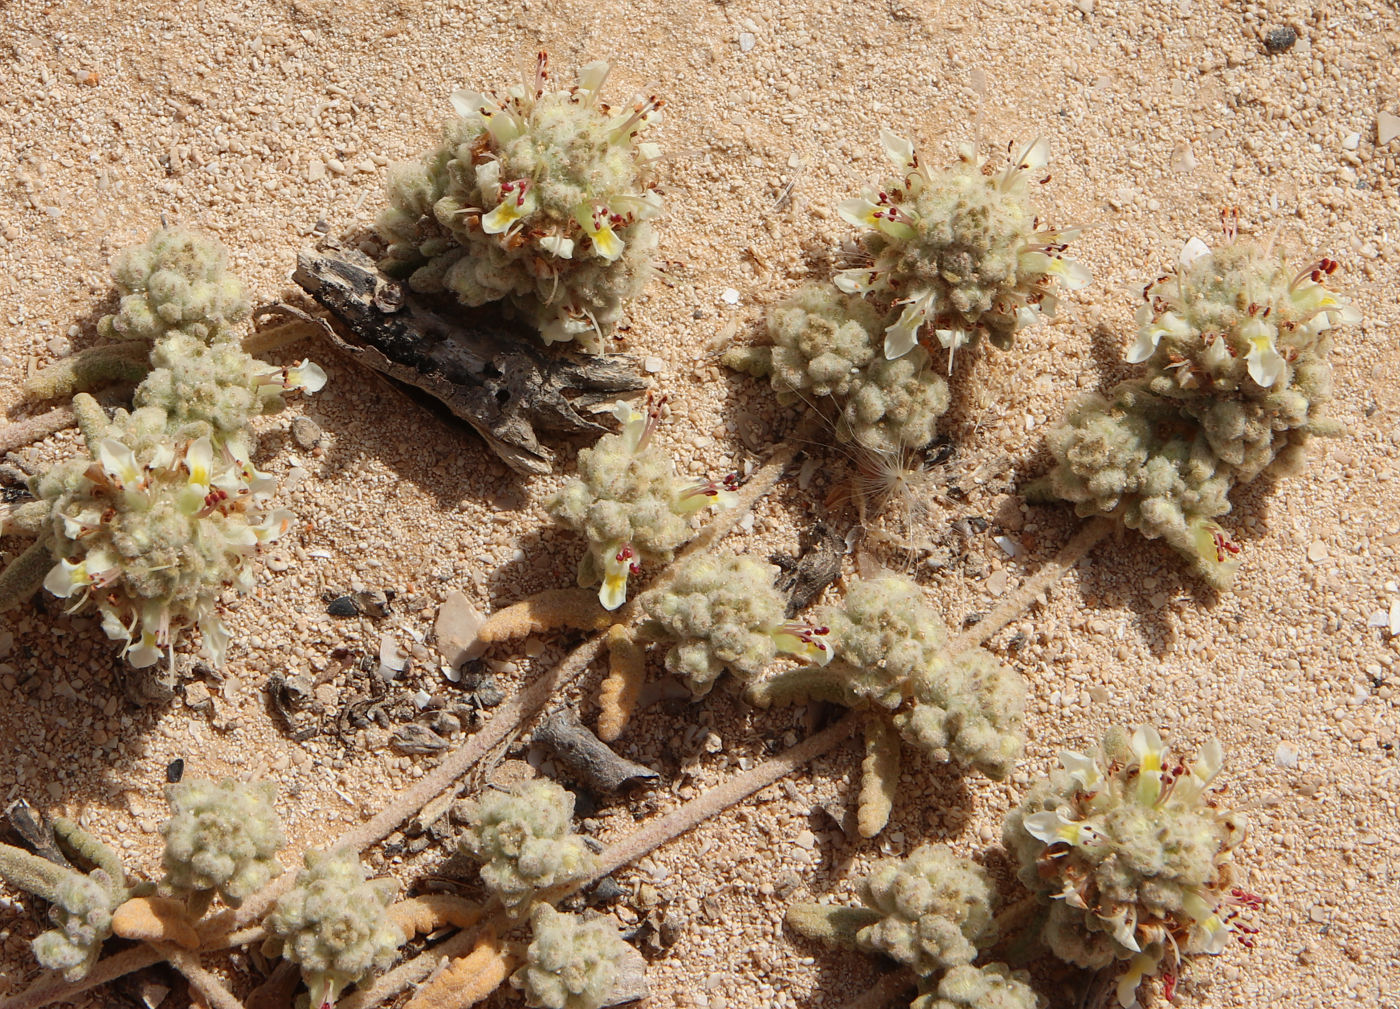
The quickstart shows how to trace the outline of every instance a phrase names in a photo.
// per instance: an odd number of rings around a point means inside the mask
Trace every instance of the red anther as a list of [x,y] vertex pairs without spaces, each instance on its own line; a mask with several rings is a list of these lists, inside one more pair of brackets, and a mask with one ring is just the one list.
[[739,473],[736,471],[726,474],[723,478],[723,485],[725,489],[732,492],[737,490],[741,485],[742,479]]
[[1052,173],[1047,173],[1045,177],[1039,180],[1040,184],[1045,184],[1050,182],[1052,178]]
[[1163,974],[1163,997],[1168,1001],[1173,1001],[1175,990],[1178,980],[1177,975],[1173,972],[1167,972]]
[[629,574],[639,574],[641,570],[641,564],[634,562],[629,565]]
[[1222,563],[1227,559],[1227,555],[1238,555],[1241,551],[1240,546],[1231,541],[1222,533],[1217,531],[1212,534],[1217,554],[1217,561]]

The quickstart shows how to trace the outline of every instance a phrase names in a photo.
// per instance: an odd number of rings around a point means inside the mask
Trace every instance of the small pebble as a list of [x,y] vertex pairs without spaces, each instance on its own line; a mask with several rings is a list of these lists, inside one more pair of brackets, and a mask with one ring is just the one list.
[[665,369],[666,365],[665,361],[658,357],[652,356],[646,358],[644,362],[644,367],[647,373],[652,374],[656,374],[661,372]]
[[485,619],[461,591],[452,591],[440,607],[434,627],[438,649],[452,666],[456,666],[465,661],[478,657],[485,649],[477,640],[477,634]]
[[726,304],[733,305],[739,304],[740,294],[736,289],[731,288],[727,288],[720,294],[720,300]]
[[756,46],[756,39],[753,33],[745,32],[741,32],[738,37],[738,42],[741,52],[746,53],[751,51]]
[[342,595],[332,600],[327,607],[327,614],[336,617],[350,617],[358,614],[359,610],[353,598],[348,595]]
[[1382,145],[1387,144],[1400,135],[1400,117],[1387,112],[1382,111],[1377,114],[1377,144]]
[[1283,53],[1293,47],[1298,37],[1296,31],[1290,27],[1285,26],[1270,30],[1265,36],[1264,43],[1266,50],[1271,54]]
[[1351,132],[1345,136],[1342,142],[1342,147],[1346,150],[1353,151],[1357,149],[1359,145],[1361,137],[1360,133],[1356,132]]
[[1294,768],[1298,766],[1300,754],[1298,750],[1292,744],[1285,742],[1280,742],[1276,748],[1274,760],[1277,766],[1285,768]]
[[320,442],[322,435],[320,427],[314,420],[304,416],[299,416],[291,421],[291,434],[296,444],[303,449],[309,450],[315,448]]
[[1309,546],[1307,552],[1307,559],[1313,563],[1317,563],[1326,559],[1328,555],[1327,545],[1319,540],[1315,540]]

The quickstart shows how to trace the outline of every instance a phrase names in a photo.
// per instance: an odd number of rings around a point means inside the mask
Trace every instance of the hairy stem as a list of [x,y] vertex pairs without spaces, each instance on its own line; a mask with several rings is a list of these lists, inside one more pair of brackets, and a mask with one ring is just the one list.
[[220,979],[200,964],[198,954],[167,943],[153,943],[154,948],[181,973],[212,1009],[244,1009],[242,1002],[229,991]]
[[1052,560],[1045,564],[985,617],[950,642],[946,653],[954,656],[987,641],[1032,605],[1036,598],[1061,579],[1099,542],[1113,529],[1115,524],[1111,519],[1100,517],[1085,523]]
[[75,416],[71,407],[65,405],[56,407],[44,413],[18,421],[13,422],[0,429],[0,454],[15,450],[73,426],[75,422]]

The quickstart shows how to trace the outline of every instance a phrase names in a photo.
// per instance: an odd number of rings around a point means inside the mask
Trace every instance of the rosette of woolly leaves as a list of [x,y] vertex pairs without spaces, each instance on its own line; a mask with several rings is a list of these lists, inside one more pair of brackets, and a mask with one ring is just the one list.
[[1029,975],[1023,971],[1013,971],[1005,964],[995,963],[978,968],[968,964],[953,967],[942,977],[937,986],[915,998],[909,1009],[1041,1009],[1046,1003],[1029,985]]
[[537,891],[587,874],[594,859],[582,838],[572,833],[573,795],[551,780],[537,779],[516,784],[509,792],[490,791],[466,806],[467,828],[461,839],[461,848],[482,863],[481,875],[484,883],[512,914],[524,914]]
[[745,556],[717,558],[708,554],[687,559],[667,586],[644,602],[648,618],[642,629],[647,636],[674,642],[665,657],[666,669],[685,679],[697,697],[708,692],[725,669],[746,682],[765,670],[780,653],[798,655],[822,664],[830,660],[831,650],[824,642],[824,629],[788,623],[785,619],[785,598],[774,586],[777,568]]
[[1073,502],[1080,516],[1108,515],[1151,538],[1163,538],[1215,587],[1228,587],[1238,567],[1239,548],[1214,519],[1231,511],[1228,495],[1234,484],[1232,471],[1213,451],[1195,423],[1172,402],[1145,390],[1139,382],[1124,382],[1114,389],[1110,400],[1094,392],[1073,402],[1064,420],[1047,432],[1047,446],[1057,462],[1043,485],[1054,497]]
[[191,894],[217,890],[226,903],[234,907],[283,871],[275,856],[286,841],[274,803],[277,786],[271,782],[241,783],[228,778],[218,783],[189,778],[164,789],[172,815],[159,829],[165,839],[163,863],[167,875],[160,886],[165,893]]
[[1048,908],[1043,937],[1057,957],[1093,969],[1126,963],[1118,988],[1119,1004],[1130,1006],[1141,978],[1165,971],[1175,975],[1180,955],[1221,952],[1232,935],[1253,931],[1235,921],[1239,908],[1258,906],[1259,899],[1232,885],[1232,852],[1244,834],[1239,815],[1221,808],[1209,790],[1224,761],[1219,744],[1211,740],[1194,759],[1171,758],[1155,730],[1142,726],[1130,735],[1118,729],[1106,735],[1102,748],[1083,754],[1065,750],[1060,756],[1062,767],[1032,785],[1021,805],[1005,821],[1004,842],[1019,863],[1019,878]]
[[237,331],[248,319],[252,310],[242,283],[228,271],[228,253],[218,241],[178,226],[160,228],[143,244],[123,250],[113,260],[112,275],[122,297],[118,313],[104,317],[99,324],[101,334],[118,339],[155,341],[177,328],[206,343],[237,338]]
[[530,922],[532,934],[523,965],[512,976],[511,983],[524,991],[527,1005],[547,1009],[599,1009],[611,1001],[620,978],[623,961],[633,952],[607,918],[587,919],[577,915],[562,913],[542,902],[531,910]]
[[892,360],[910,352],[922,339],[939,341],[952,355],[958,348],[984,336],[1005,350],[1018,332],[1054,309],[1056,285],[1073,291],[1089,283],[1088,271],[1062,254],[1080,229],[1043,229],[1029,199],[1030,183],[1040,181],[1048,160],[1049,144],[1041,138],[1018,145],[1004,171],[987,174],[972,144],[961,145],[959,163],[943,171],[930,171],[922,164],[909,140],[882,130],[881,141],[897,172],[861,197],[843,201],[837,210],[847,222],[869,229],[860,237],[869,259],[866,264],[839,272],[834,279],[841,291],[873,297],[884,307],[892,306],[900,312],[885,328],[884,355]]
[[544,505],[556,519],[588,538],[588,551],[579,564],[578,579],[580,586],[600,585],[599,600],[607,610],[616,610],[626,600],[628,579],[646,563],[667,563],[692,534],[690,516],[708,506],[727,506],[734,497],[727,487],[709,480],[689,484],[676,477],[671,457],[651,439],[660,418],[659,408],[650,408],[645,415],[626,403],[618,403],[615,414],[623,424],[620,434],[603,436],[593,447],[579,451],[576,474]]
[[862,928],[856,933],[856,944],[865,951],[885,954],[923,977],[945,969],[973,962],[980,946],[988,946],[995,937],[991,903],[991,889],[985,869],[941,844],[924,844],[903,859],[882,859],[860,883],[859,895],[866,906],[880,915],[880,919]]
[[456,116],[445,125],[441,142],[417,163],[395,167],[388,182],[390,208],[379,217],[378,229],[389,244],[381,267],[421,291],[447,291],[471,306],[506,299],[539,329],[544,342],[574,341],[590,352],[600,352],[620,319],[624,300],[639,293],[647,278],[656,241],[650,223],[662,206],[650,170],[660,151],[640,136],[660,119],[661,102],[652,96],[615,110],[598,99],[610,66],[600,61],[581,68],[576,86],[553,89],[542,54],[533,83],[511,86],[501,98],[463,90],[451,95]]
[[280,897],[265,921],[270,937],[265,949],[299,965],[310,994],[310,1005],[319,1008],[333,1005],[343,988],[390,964],[405,936],[387,912],[398,885],[391,879],[368,880],[365,869],[353,853],[308,851],[293,886]]

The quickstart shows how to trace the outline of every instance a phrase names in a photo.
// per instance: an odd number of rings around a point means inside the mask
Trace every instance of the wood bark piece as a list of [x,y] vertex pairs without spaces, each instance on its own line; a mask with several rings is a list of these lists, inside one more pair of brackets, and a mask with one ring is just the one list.
[[489,309],[471,309],[417,294],[403,284],[380,275],[370,259],[357,251],[325,247],[301,251],[293,279],[341,322],[348,335],[332,330],[329,337],[341,350],[365,366],[431,395],[479,432],[491,449],[513,469],[527,473],[550,473],[553,454],[537,440],[537,430],[574,434],[599,434],[609,430],[577,411],[645,388],[636,360],[622,355],[584,357],[544,347],[533,332],[500,319]]
[[560,761],[586,784],[606,792],[612,792],[633,781],[659,778],[654,770],[619,756],[582,724],[572,708],[566,708],[552,716],[535,731],[534,739],[554,752]]

